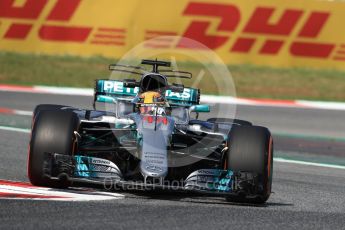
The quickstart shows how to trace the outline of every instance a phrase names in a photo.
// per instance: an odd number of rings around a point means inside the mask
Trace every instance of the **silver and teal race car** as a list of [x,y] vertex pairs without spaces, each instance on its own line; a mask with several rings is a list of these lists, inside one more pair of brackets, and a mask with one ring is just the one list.
[[[210,105],[200,104],[200,90],[179,84],[170,84],[168,80],[172,78],[182,78],[189,79],[193,76],[188,72],[171,70],[169,62],[153,60],[143,60],[141,66],[131,66],[116,64],[110,66],[110,70],[127,74],[134,78],[119,80],[115,79],[96,80],[94,96],[94,110],[87,110],[61,105],[42,104],[37,106],[34,111],[30,144],[29,143],[28,175],[32,185],[60,188],[79,185],[98,184],[108,188],[128,190],[135,189],[152,191],[157,189],[196,192],[225,197],[231,201],[258,203],[266,202],[271,193],[273,161],[273,140],[268,128],[252,125],[249,121],[227,118],[210,118],[205,121],[198,119],[198,114],[210,112]],[[142,65],[152,66],[148,72]]]

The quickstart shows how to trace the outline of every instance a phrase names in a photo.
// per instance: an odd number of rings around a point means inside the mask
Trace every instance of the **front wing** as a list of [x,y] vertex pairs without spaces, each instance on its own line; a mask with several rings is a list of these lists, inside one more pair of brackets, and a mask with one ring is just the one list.
[[77,182],[102,185],[107,189],[142,190],[151,190],[155,189],[197,192],[218,195],[235,195],[254,196],[260,192],[259,177],[257,174],[249,172],[235,172],[230,170],[212,169],[200,169],[195,171],[189,175],[183,180],[175,180],[164,181],[160,180],[134,181],[128,181],[124,179],[122,174],[118,167],[112,162],[108,160],[94,157],[82,156],[71,156],[55,153],[46,153],[43,166],[44,176],[54,180],[67,180],[71,182]]

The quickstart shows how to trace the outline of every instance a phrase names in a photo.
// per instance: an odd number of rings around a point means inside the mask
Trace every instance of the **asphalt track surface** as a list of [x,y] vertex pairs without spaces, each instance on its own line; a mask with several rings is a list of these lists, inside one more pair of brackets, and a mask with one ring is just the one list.
[[[275,162],[274,167],[273,193],[267,203],[259,206],[229,203],[222,198],[217,198],[184,194],[146,193],[123,193],[126,198],[116,200],[75,202],[24,200],[0,200],[0,229],[17,229],[78,228],[83,229],[102,228],[125,229],[256,229],[345,229],[345,170],[326,167],[321,167]],[[283,153],[290,157],[302,156],[306,159],[321,159],[328,155],[340,163],[345,157],[345,145],[343,141],[339,140],[345,137],[344,111],[243,106],[237,106],[237,117],[250,120],[259,125],[264,125],[270,128],[274,134],[275,146],[275,153]],[[12,131],[0,130],[0,179],[27,182],[26,170],[27,146],[30,134]],[[14,93],[0,92],[0,107],[4,107],[23,110],[32,110],[36,104],[47,103],[67,104],[84,108],[91,108],[92,97],[63,96],[22,93]],[[22,125],[28,126],[30,122],[29,117],[21,117],[24,121]]]

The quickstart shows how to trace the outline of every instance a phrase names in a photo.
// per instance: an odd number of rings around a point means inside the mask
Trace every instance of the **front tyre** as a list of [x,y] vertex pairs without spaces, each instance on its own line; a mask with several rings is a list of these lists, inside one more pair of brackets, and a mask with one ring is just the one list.
[[229,135],[229,150],[225,158],[225,167],[236,172],[240,171],[257,173],[259,177],[258,185],[258,194],[253,198],[243,198],[243,202],[256,203],[263,203],[267,201],[271,193],[273,169],[273,140],[271,134],[267,128],[258,126],[233,126]]
[[48,178],[44,177],[43,168],[44,157],[45,153],[58,153],[68,155],[72,155],[75,148],[75,136],[74,131],[78,131],[79,123],[79,118],[75,113],[68,111],[54,110],[56,111],[41,111],[35,119],[32,129],[31,138],[29,146],[28,173],[29,180],[33,185],[60,188],[68,186],[65,182],[52,180]]

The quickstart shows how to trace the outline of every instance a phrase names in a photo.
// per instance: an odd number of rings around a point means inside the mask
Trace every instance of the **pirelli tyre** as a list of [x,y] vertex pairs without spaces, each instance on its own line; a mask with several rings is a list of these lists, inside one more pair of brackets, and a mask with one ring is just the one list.
[[271,134],[267,128],[258,126],[233,126],[229,135],[229,149],[227,152],[224,163],[226,168],[237,172],[241,171],[246,172],[253,172],[258,174],[257,188],[259,188],[256,196],[248,198],[246,197],[229,197],[229,200],[240,201],[251,203],[263,203],[267,201],[271,193],[273,169],[273,140]]
[[28,176],[30,181],[33,185],[51,187],[56,187],[60,188],[68,186],[68,183],[60,181],[52,180],[44,176],[43,167],[44,157],[45,153],[49,153],[72,154],[75,148],[76,143],[75,140],[75,135],[74,131],[77,131],[80,123],[78,116],[74,113],[70,111],[56,110],[44,110],[39,113],[35,119],[32,129],[31,138],[29,145],[28,168]]
[[216,123],[221,123],[232,124],[236,124],[244,126],[251,126],[252,124],[251,122],[243,120],[238,119],[224,118],[211,118],[207,119],[207,122]]
[[61,110],[63,108],[69,108],[69,106],[62,105],[48,104],[41,104],[36,106],[33,112],[32,123],[33,124],[35,117],[42,111],[50,111]]

